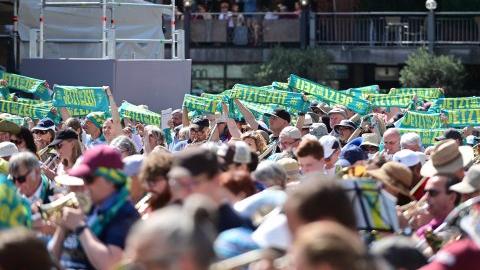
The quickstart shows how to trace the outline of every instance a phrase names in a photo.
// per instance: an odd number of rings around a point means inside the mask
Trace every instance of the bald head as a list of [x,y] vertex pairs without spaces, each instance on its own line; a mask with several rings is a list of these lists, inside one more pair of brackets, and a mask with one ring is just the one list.
[[398,129],[394,128],[391,128],[386,130],[383,136],[384,143],[385,147],[385,150],[387,154],[392,155],[399,151],[400,149],[400,141],[401,135]]

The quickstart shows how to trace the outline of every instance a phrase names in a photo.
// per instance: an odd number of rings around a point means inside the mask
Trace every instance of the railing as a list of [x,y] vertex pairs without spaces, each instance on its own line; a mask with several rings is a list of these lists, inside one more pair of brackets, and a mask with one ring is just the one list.
[[259,46],[277,43],[300,43],[300,15],[293,12],[271,12],[261,13],[230,13],[226,14],[216,13],[191,13],[191,41],[192,45],[199,45],[207,43],[212,43],[227,44],[239,46]]
[[[366,12],[362,13],[314,13],[310,18],[310,26],[316,29],[314,37],[314,41],[320,44],[341,44],[379,46],[398,46],[423,45],[427,43],[427,12]],[[437,12],[435,15],[435,44],[480,44],[479,34],[480,28],[480,12],[465,12],[461,13],[451,12]]]
[[[315,13],[311,12],[308,17],[309,37],[310,44],[331,45],[391,46],[419,46],[428,44],[428,12],[357,12]],[[220,45],[236,45],[254,47],[275,44],[298,46],[300,42],[301,15],[296,13],[232,13],[227,17],[218,13],[191,13],[191,43],[193,47],[198,46],[215,44]],[[435,12],[435,43],[439,45],[465,45],[480,44],[480,12]],[[241,17],[241,24],[237,23]]]

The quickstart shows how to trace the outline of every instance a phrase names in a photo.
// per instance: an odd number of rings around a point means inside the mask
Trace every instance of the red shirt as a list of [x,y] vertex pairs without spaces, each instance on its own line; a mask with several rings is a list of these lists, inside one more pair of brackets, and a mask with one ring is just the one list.
[[478,270],[480,267],[480,249],[476,243],[472,240],[468,238],[453,242],[447,245],[442,249],[433,257],[433,261],[429,264],[419,269],[421,270]]

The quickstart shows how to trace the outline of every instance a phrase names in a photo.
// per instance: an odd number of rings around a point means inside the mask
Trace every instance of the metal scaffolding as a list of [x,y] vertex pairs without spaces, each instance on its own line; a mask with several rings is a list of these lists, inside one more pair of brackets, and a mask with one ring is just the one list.
[[[170,5],[147,3],[128,3],[103,0],[96,2],[68,1],[64,2],[41,0],[39,23],[40,23],[39,30],[33,28],[30,33],[30,58],[44,58],[44,45],[46,42],[69,43],[102,43],[102,49],[101,58],[106,59],[116,59],[115,50],[117,42],[125,42],[160,43],[163,57],[164,44],[171,44],[172,58],[183,58],[185,53],[178,50],[184,48],[183,44],[176,44],[184,42],[183,38],[183,30],[175,30],[175,0],[172,0]],[[102,14],[101,21],[102,33],[101,38],[97,39],[49,39],[45,38],[45,11],[48,7],[83,8],[102,8]],[[156,8],[161,9],[164,14],[171,15],[170,25],[172,34],[170,39],[161,38],[157,39],[143,39],[127,38],[117,39],[115,35],[115,9],[122,7],[133,7]],[[108,18],[106,10],[110,10],[110,26],[107,22]],[[38,49],[37,46],[37,38],[38,40]]]

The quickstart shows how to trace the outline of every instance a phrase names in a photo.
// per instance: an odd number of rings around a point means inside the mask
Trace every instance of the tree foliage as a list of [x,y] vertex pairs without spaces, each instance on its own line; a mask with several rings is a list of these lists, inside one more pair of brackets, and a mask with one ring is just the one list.
[[425,48],[421,48],[409,56],[406,62],[406,66],[400,71],[400,83],[405,87],[439,87],[443,88],[448,96],[455,96],[462,95],[463,84],[466,76],[465,68],[459,59],[457,59],[452,56],[441,55],[437,56],[429,53]]
[[302,77],[307,78],[316,82],[323,82],[331,76],[332,72],[328,69],[328,65],[331,61],[331,56],[322,49],[318,48],[310,48],[305,50],[277,47],[272,50],[266,62],[262,64],[254,66],[248,71],[253,84],[258,85],[267,85],[274,81],[286,82],[290,74],[295,74]]

